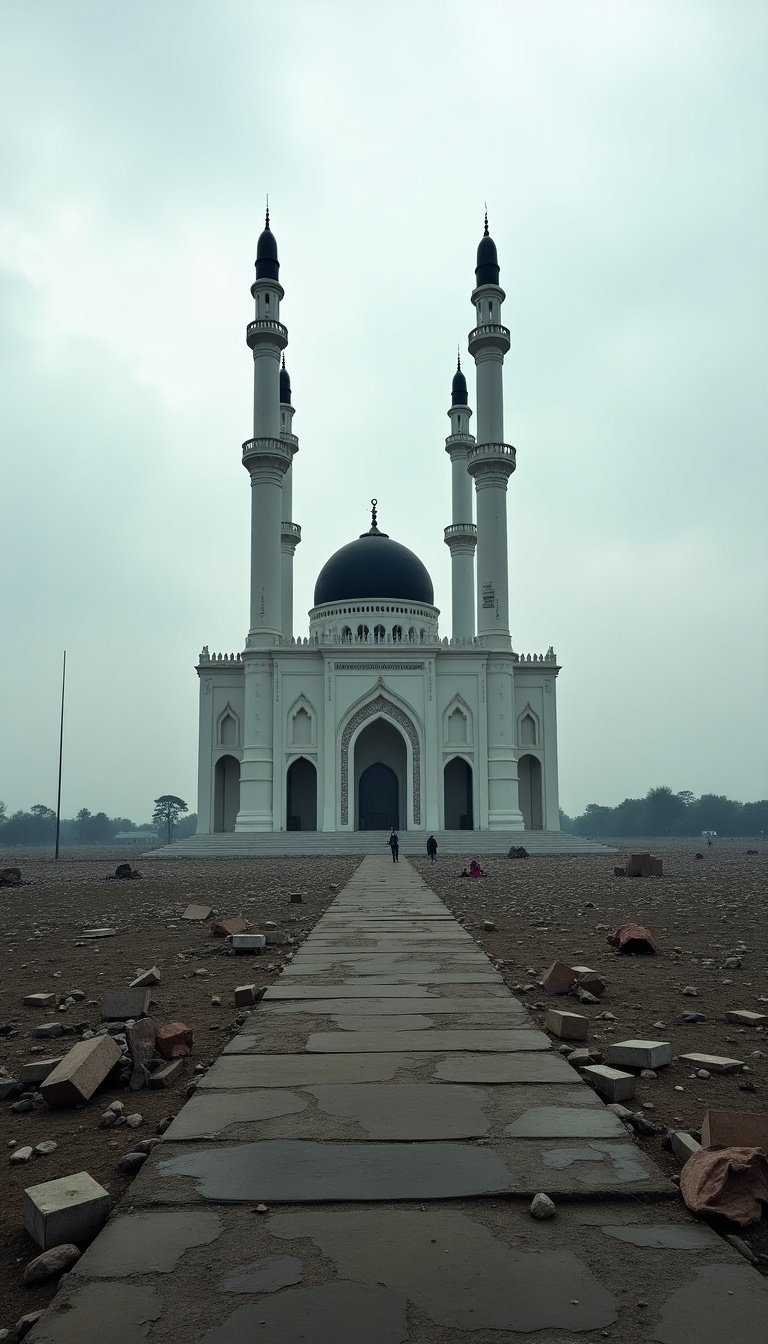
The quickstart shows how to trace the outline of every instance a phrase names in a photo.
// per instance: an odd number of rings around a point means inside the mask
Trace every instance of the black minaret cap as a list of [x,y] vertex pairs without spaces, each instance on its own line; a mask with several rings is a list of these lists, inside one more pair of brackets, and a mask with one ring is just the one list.
[[496,246],[493,240],[489,235],[487,210],[485,211],[484,234],[478,246],[477,253],[477,262],[475,271],[477,287],[488,284],[499,285],[500,270],[498,262]]
[[264,279],[277,281],[279,277],[279,265],[276,239],[270,228],[269,211],[268,205],[266,211],[265,228],[258,240],[256,259],[256,280]]
[[281,404],[291,405],[291,386],[290,377],[285,365],[285,359],[283,355],[279,378],[279,398]]
[[457,362],[457,369],[452,380],[451,403],[454,406],[466,406],[468,403],[468,393],[466,379],[461,367],[459,355]]

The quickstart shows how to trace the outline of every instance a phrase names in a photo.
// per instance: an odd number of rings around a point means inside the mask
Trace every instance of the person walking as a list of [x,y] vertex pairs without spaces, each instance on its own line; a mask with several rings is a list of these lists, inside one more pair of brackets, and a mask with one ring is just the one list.
[[393,862],[399,862],[399,838],[395,829],[393,828],[389,838],[388,843],[391,849]]
[[431,862],[434,863],[436,860],[438,846],[434,835],[430,835],[426,843],[426,847],[427,853]]

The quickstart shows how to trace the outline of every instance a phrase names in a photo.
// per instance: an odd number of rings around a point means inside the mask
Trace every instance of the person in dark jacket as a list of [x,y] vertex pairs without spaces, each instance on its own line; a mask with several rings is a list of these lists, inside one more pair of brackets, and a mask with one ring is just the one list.
[[426,843],[426,850],[431,862],[435,863],[436,859],[438,846],[434,836],[431,834]]
[[389,838],[388,843],[391,849],[393,862],[399,862],[399,838],[395,829],[393,828]]

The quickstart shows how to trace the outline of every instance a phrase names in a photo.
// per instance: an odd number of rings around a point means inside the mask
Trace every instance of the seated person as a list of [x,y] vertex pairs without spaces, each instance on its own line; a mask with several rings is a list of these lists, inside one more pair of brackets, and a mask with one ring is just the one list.
[[485,871],[482,868],[476,857],[470,862],[469,869],[469,876],[474,877],[481,877],[486,875]]

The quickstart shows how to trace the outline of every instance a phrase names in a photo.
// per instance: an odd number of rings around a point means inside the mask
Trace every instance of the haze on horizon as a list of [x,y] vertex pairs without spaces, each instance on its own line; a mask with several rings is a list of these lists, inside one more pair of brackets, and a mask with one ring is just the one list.
[[512,645],[523,654],[554,646],[564,669],[559,677],[560,805],[573,816],[591,801],[611,804],[657,784],[751,800],[767,796],[768,725],[765,707],[768,602],[765,481],[767,8],[756,2],[460,0],[360,6],[352,0],[103,4],[100,0],[41,0],[0,10],[0,436],[3,447],[3,649],[0,792],[10,811],[55,801],[61,650],[69,651],[63,815],[86,807],[146,820],[157,795],[172,791],[196,808],[197,652],[241,648],[248,620],[249,488],[239,451],[251,432],[252,364],[243,339],[266,191],[279,247],[299,451],[294,476],[294,516],[304,531],[295,566],[296,633],[305,633],[315,577],[329,554],[368,527],[370,496],[378,496],[381,527],[417,552],[433,576],[442,634],[450,634],[450,557],[441,537],[450,517],[450,467],[443,449],[457,344],[466,351],[474,261],[487,199],[513,344],[505,363],[505,434],[519,454],[509,498]]

